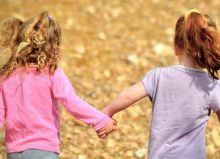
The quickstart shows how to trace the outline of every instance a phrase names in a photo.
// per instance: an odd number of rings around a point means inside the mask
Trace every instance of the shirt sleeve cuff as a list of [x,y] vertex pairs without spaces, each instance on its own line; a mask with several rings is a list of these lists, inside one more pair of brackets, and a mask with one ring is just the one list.
[[110,119],[110,117],[106,115],[104,115],[104,117],[95,125],[93,127],[96,131],[100,130],[102,128],[107,125]]

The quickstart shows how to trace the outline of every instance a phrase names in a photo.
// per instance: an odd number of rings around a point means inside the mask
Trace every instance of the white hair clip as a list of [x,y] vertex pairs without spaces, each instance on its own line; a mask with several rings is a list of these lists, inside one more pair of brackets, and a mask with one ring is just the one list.
[[186,12],[185,13],[185,18],[187,18],[191,13],[196,12],[194,13],[199,13],[201,12],[196,9],[192,9]]
[[25,42],[21,42],[18,47],[16,54],[17,57],[18,53],[26,47],[30,45],[30,43]]

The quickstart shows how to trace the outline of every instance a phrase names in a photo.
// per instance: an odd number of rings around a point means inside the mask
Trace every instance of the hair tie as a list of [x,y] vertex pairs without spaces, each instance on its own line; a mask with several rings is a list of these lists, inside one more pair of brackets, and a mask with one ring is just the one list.
[[185,13],[185,17],[184,15],[185,19],[188,18],[189,15],[194,12],[197,13],[201,14],[199,13],[201,12],[196,9],[192,9],[186,12]]
[[18,53],[26,47],[30,45],[30,43],[25,42],[21,42],[18,47],[16,54],[17,57]]
[[52,20],[52,17],[50,16],[48,16],[48,20]]

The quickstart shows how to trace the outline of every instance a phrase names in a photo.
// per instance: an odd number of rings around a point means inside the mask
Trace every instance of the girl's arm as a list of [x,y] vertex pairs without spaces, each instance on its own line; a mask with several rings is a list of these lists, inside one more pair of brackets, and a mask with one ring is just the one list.
[[219,121],[220,123],[220,111],[219,109],[216,113]]
[[61,69],[57,69],[54,74],[52,79],[53,83],[53,93],[55,97],[56,98],[60,100],[62,104],[66,109],[69,112],[75,117],[80,120],[83,121],[88,124],[93,126],[93,128],[97,131],[107,126],[108,128],[105,130],[109,132],[116,129],[116,126],[115,126],[113,121],[105,114],[96,109],[83,100],[76,94],[74,89],[68,78],[65,74]]
[[111,117],[116,113],[127,108],[127,107],[141,99],[147,95],[146,91],[142,82],[139,82],[135,84],[128,88],[123,91],[104,108],[103,111],[105,113]]

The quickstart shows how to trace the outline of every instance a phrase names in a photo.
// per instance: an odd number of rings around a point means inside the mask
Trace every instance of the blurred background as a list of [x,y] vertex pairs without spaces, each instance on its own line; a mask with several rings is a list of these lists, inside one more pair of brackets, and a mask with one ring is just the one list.
[[[0,0],[0,20],[12,16],[19,18],[23,20],[36,15],[43,11],[48,10],[52,17],[58,21],[62,30],[62,57],[60,65],[69,77],[78,95],[96,108],[101,109],[119,92],[125,88],[141,80],[147,71],[153,68],[165,66],[173,64],[177,62],[172,49],[175,24],[179,16],[189,9],[196,8],[202,12],[210,15],[220,27],[220,0],[171,0],[167,1],[157,0],[46,0]],[[124,111],[115,116],[119,123],[119,130],[104,140],[99,139],[93,129],[79,121],[76,120],[61,107],[61,159],[144,159],[147,155],[147,147],[151,116],[151,105],[148,99],[146,98]],[[207,159],[220,159],[220,128],[215,114],[212,114],[208,126],[206,135],[207,143]],[[0,131],[0,159],[5,159],[4,130]]]

